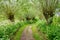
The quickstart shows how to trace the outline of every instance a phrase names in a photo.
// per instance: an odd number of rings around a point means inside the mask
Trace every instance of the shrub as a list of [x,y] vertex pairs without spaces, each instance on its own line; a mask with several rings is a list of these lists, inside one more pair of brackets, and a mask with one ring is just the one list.
[[57,24],[52,23],[51,25],[46,25],[43,20],[43,22],[42,22],[41,20],[42,23],[39,23],[37,27],[39,32],[41,31],[42,33],[46,34],[46,35],[48,39],[49,40],[60,40],[60,24],[59,23]]
[[27,22],[19,22],[17,23],[12,23],[5,25],[5,24],[0,26],[0,39],[3,40],[10,40],[10,36],[13,36],[14,34],[18,29],[19,28],[25,24]]

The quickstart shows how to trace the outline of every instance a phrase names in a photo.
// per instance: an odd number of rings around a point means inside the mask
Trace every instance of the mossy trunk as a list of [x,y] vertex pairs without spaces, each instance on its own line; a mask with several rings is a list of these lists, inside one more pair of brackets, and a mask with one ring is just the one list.
[[49,12],[45,11],[44,10],[43,14],[47,22],[47,24],[51,24],[53,21],[53,15],[54,17],[53,11],[47,11]]

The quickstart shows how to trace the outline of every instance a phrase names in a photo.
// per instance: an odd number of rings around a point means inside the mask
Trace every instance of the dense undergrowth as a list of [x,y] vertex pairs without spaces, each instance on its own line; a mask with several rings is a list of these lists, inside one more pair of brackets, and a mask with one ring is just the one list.
[[[6,22],[4,21],[4,22],[0,22],[3,23],[3,24],[0,25],[0,40],[11,40],[11,39],[15,34],[21,27],[25,28],[23,26],[29,24],[35,23],[37,20],[29,20],[29,21],[9,22],[9,21]],[[5,22],[5,23],[4,23]],[[20,38],[20,37],[19,37]]]
[[56,16],[53,20],[53,23],[49,25],[46,24],[45,21],[41,21],[38,25],[37,27],[39,32],[41,32],[46,35],[46,36],[48,39],[49,40],[60,40],[60,21],[59,20],[60,18],[56,18]]
[[[1,40],[10,40],[12,36],[15,35],[15,34],[18,30],[20,30],[17,34],[19,33],[22,33],[23,30],[24,30],[25,27],[22,27],[27,24],[32,24],[32,23],[35,25],[35,27],[32,27],[33,35],[36,40],[41,40],[42,37],[42,35],[39,35],[39,32],[42,32],[44,36],[47,38],[47,40],[60,40],[60,21],[59,21],[60,19],[59,19],[60,17],[59,18],[56,18],[55,16],[53,20],[53,23],[49,25],[47,25],[45,20],[34,19],[34,20],[19,21],[19,22],[10,22],[8,21],[8,22],[3,21],[3,22],[0,22],[1,25],[0,26],[0,38]],[[16,37],[16,40],[17,40],[17,38],[20,38],[21,34],[19,34],[20,36],[17,35]],[[1,23],[3,23],[2,25]],[[36,29],[36,27],[38,28]],[[20,30],[21,27],[21,30]],[[37,30],[38,29],[38,31]],[[22,30],[22,31],[21,31]]]
[[[13,35],[15,35],[18,30],[19,32],[17,33],[18,34],[18,33],[22,33],[22,31],[19,31],[21,27],[21,30],[23,29],[24,30],[25,27],[22,27],[27,24],[34,24],[36,28],[37,27],[37,29],[36,29],[33,27],[34,30],[33,31],[37,30],[38,29],[38,32],[42,32],[43,34],[45,34],[46,37],[48,40],[60,40],[59,36],[60,37],[60,17],[59,16],[60,16],[60,0],[0,0],[0,40],[11,40]],[[38,37],[38,36],[41,36],[41,35],[36,34],[35,38],[36,38],[36,40],[40,40],[40,37]],[[15,22],[15,20],[17,21],[17,20],[19,20],[19,22]],[[21,37],[17,35],[17,37]],[[56,17],[54,17],[56,15]],[[47,24],[49,24],[48,26]],[[20,36],[21,34],[19,34]],[[46,24],[47,21],[47,24]],[[5,20],[7,20],[5,21]],[[53,21],[53,23],[52,22]],[[9,20],[9,21],[8,20]],[[38,21],[38,22],[37,21]],[[37,22],[37,23],[36,22]],[[36,23],[36,24],[35,24]],[[52,24],[51,23],[52,23]],[[37,35],[38,35],[38,36]],[[37,37],[36,37],[37,36]],[[41,37],[42,38],[42,37]],[[16,39],[17,40],[17,39]],[[44,40],[45,40],[45,39]]]
[[[25,24],[27,23],[25,22],[19,22],[15,23],[10,22],[6,23],[2,25],[0,25],[0,40],[10,40],[10,37],[14,35],[17,30]],[[3,23],[4,23],[4,22],[3,21]]]

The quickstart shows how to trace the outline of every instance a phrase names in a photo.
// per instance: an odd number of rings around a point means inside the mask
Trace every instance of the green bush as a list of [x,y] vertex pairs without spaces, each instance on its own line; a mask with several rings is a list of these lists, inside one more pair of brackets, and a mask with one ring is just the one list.
[[0,28],[0,39],[3,40],[9,40],[11,35],[12,37],[14,34],[18,29],[19,28],[25,24],[27,22],[19,22],[17,23],[12,23],[5,25],[1,25]]
[[[42,33],[46,34],[46,35],[48,39],[49,40],[60,40],[60,25],[58,21],[56,25],[56,23],[52,23],[51,25],[45,25],[47,24],[43,21],[40,22],[42,23],[39,23],[37,27],[39,32],[41,31]],[[59,19],[58,18],[58,20],[59,20]]]

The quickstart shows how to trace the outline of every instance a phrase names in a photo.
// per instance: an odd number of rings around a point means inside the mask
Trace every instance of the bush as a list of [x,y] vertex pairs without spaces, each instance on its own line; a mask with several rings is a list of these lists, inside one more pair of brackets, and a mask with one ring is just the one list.
[[3,40],[10,40],[10,36],[13,36],[14,34],[18,29],[19,28],[25,24],[27,22],[19,22],[17,23],[12,23],[5,25],[1,25],[0,28],[0,39]]
[[46,35],[48,39],[49,40],[60,40],[60,24],[59,23],[57,24],[52,23],[51,25],[47,25],[43,22],[45,21],[40,21],[43,23],[39,23],[37,27],[39,32],[41,31],[42,33],[46,34]]

